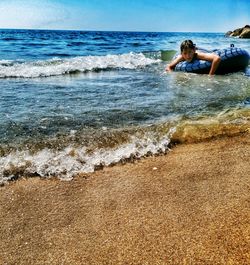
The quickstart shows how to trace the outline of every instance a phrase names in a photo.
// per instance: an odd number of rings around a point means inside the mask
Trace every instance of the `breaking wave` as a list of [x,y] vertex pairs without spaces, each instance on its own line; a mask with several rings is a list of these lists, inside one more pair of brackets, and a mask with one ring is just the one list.
[[148,58],[144,54],[140,53],[134,53],[130,52],[132,53],[117,55],[95,56],[90,56],[76,57],[68,59],[63,59],[55,58],[47,60],[39,61],[22,61],[0,60],[0,78],[29,78],[46,77],[63,75],[67,74],[82,73],[94,71],[118,69],[133,69],[140,68],[156,63],[160,62],[160,59]]
[[[45,146],[36,150],[31,148],[26,149],[20,148],[7,151],[0,156],[0,185],[19,177],[38,176],[47,178],[52,177],[57,177],[63,180],[70,180],[75,176],[84,173],[90,173],[101,168],[119,163],[131,162],[140,158],[154,155],[165,154],[169,149],[170,144],[205,141],[214,137],[227,136],[231,136],[243,133],[249,133],[250,124],[249,113],[249,108],[237,111],[222,112],[216,117],[210,117],[192,120],[178,117],[171,121],[142,127],[136,127],[130,131],[125,130],[119,131],[111,131],[107,138],[105,134],[93,136],[93,141],[85,146],[81,138],[77,144],[68,142],[68,145],[59,149],[57,145],[48,147]],[[76,132],[72,132],[70,137],[76,136]],[[101,136],[102,142],[98,142]]]
[[90,152],[86,146],[77,147],[73,146],[69,146],[61,150],[45,148],[34,153],[28,150],[19,150],[13,151],[7,155],[0,158],[0,166],[2,169],[0,173],[0,184],[3,184],[10,180],[16,179],[23,176],[30,176],[51,177],[56,176],[63,180],[71,180],[76,175],[80,173],[89,173],[106,166],[135,160],[145,156],[164,153],[168,150],[168,146],[170,142],[171,135],[174,131],[173,127],[168,133],[160,137],[152,132],[148,132],[141,136],[131,136],[126,143],[110,148],[102,148],[93,150]]

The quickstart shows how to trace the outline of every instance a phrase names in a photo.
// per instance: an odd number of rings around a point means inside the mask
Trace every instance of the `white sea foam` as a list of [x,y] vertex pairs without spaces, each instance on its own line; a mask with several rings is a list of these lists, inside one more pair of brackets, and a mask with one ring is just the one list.
[[84,147],[80,148],[67,147],[63,150],[59,151],[44,149],[32,155],[29,151],[15,151],[4,157],[0,157],[0,184],[2,184],[14,177],[29,175],[38,175],[42,177],[46,177],[57,176],[63,180],[70,180],[77,174],[81,172],[86,173],[93,172],[97,167],[106,166],[134,158],[139,158],[149,154],[155,154],[167,151],[171,136],[174,130],[173,128],[167,135],[156,141],[152,135],[146,135],[143,139],[133,136],[130,142],[114,149],[109,149],[105,150],[101,149],[89,154]]
[[139,67],[144,67],[148,65],[156,63],[160,61],[155,59],[147,58],[141,53],[130,53],[126,54],[117,55],[95,56],[91,56],[77,57],[69,59],[60,59],[56,58],[48,60],[31,62],[9,61],[0,61],[0,78],[26,78],[45,77],[61,75],[78,72],[84,72],[102,70],[122,68],[127,69],[135,69]]

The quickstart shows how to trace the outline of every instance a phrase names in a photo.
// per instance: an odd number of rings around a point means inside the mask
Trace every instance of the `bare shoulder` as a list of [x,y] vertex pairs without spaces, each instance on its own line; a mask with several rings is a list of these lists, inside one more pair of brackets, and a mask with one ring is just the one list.
[[182,55],[178,55],[172,62],[173,63],[170,63],[175,65],[182,61],[184,61],[184,57],[183,59]]
[[184,59],[181,54],[177,56],[176,59],[176,60],[181,61],[185,60]]
[[209,53],[197,52],[197,58],[201,60],[207,60],[211,61],[220,56],[216,55],[218,54],[213,53]]

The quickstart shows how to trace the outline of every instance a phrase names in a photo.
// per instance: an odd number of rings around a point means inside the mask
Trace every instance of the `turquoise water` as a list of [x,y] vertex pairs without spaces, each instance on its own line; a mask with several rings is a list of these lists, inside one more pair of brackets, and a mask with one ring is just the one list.
[[230,135],[249,130],[250,110],[250,89],[249,68],[244,72],[212,77],[201,75],[182,73],[165,73],[166,63],[178,49],[181,41],[185,39],[192,39],[198,46],[206,49],[223,48],[229,47],[231,43],[250,52],[250,40],[226,38],[223,34],[209,33],[157,33],[111,32],[56,31],[15,30],[0,30],[0,80],[1,84],[0,111],[0,183],[24,175],[29,176],[38,175],[42,177],[59,176],[63,179],[69,179],[81,172],[91,172],[100,167],[145,156],[166,152],[170,142],[200,141],[223,134]]

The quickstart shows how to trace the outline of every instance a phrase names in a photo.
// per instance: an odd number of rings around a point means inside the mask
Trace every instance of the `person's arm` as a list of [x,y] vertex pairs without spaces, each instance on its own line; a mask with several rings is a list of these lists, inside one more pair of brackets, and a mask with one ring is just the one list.
[[211,67],[209,73],[209,75],[214,75],[220,63],[221,59],[219,56],[213,53],[198,53],[197,56],[198,59],[203,60],[210,61],[212,62]]
[[178,55],[180,56],[176,56],[178,57],[174,59],[171,63],[167,65],[166,70],[167,71],[173,71],[175,67],[179,62],[183,61],[183,59],[181,55]]

